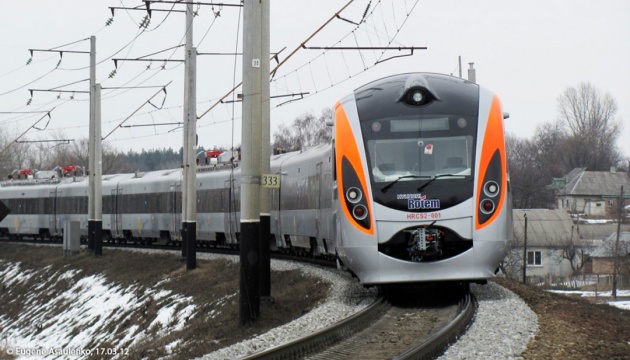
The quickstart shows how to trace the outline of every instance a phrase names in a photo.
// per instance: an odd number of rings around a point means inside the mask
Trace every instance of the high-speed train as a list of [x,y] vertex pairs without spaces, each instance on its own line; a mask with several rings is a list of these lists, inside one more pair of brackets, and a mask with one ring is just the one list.
[[[281,174],[280,188],[271,190],[271,250],[303,253],[335,259],[367,285],[437,281],[482,282],[491,277],[504,257],[511,230],[511,203],[503,127],[504,115],[498,97],[476,84],[456,77],[427,73],[409,73],[384,78],[362,86],[336,104],[333,122],[333,143],[271,157],[271,173]],[[150,242],[177,242],[180,238],[182,169],[142,173],[103,175],[103,235],[105,239]],[[0,224],[0,236],[48,238],[61,235],[66,220],[79,221],[82,235],[87,237],[87,202],[88,180],[85,176],[61,173],[54,178],[5,181],[0,188],[0,198],[12,211]],[[197,178],[197,242],[221,246],[238,246],[240,230],[240,168],[234,163],[198,167]]]

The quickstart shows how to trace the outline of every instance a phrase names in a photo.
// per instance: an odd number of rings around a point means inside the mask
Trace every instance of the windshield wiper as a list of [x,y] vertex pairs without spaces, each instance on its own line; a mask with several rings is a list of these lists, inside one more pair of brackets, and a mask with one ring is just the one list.
[[433,177],[424,184],[417,189],[418,193],[419,192],[431,183],[437,179],[443,177],[452,176],[456,176],[458,175],[450,174],[438,174]]
[[381,192],[384,193],[396,183],[400,180],[402,179],[409,178],[427,178],[427,176],[417,175],[404,175],[399,177],[385,186],[381,189]]

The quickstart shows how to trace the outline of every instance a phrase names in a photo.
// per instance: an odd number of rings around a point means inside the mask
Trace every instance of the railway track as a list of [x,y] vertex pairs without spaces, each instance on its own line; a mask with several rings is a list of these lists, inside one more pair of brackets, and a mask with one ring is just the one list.
[[[181,251],[181,245],[165,244],[147,244],[140,242],[125,242],[103,241],[103,247],[117,249],[147,249],[171,251]],[[272,252],[270,256],[272,259],[292,261],[298,261],[304,263],[326,267],[336,267],[336,262],[322,258],[308,256],[295,254],[290,254],[279,252]],[[61,246],[64,242],[60,240],[44,240],[24,238],[0,238],[0,242],[6,242],[41,245],[56,245]],[[196,253],[208,253],[239,256],[239,248],[236,248],[206,246],[197,246]],[[88,245],[84,240],[81,243],[82,246]]]
[[[249,360],[258,359],[300,359],[304,358],[316,360],[360,359],[432,359],[437,357],[464,332],[473,319],[476,303],[470,292],[449,296],[452,302],[455,296],[461,299],[454,304],[440,305],[434,301],[421,298],[402,299],[397,297],[390,299],[380,298],[367,308],[345,320],[311,335],[286,344],[265,350],[245,358]],[[440,298],[437,302],[448,301],[448,299]]]

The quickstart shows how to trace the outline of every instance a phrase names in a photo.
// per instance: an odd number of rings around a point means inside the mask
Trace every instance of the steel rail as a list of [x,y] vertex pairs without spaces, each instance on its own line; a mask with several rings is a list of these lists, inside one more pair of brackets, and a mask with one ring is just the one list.
[[443,354],[445,350],[461,336],[472,322],[477,308],[477,301],[469,291],[459,305],[460,309],[458,315],[450,323],[440,330],[426,339],[416,346],[408,350],[393,359],[399,360],[420,359],[434,359]]
[[310,354],[314,354],[327,348],[361,330],[381,317],[392,305],[382,297],[378,297],[371,305],[355,314],[339,322],[317,332],[305,337],[297,339],[288,343],[276,346],[256,353],[243,358],[247,360],[260,359],[300,359]]

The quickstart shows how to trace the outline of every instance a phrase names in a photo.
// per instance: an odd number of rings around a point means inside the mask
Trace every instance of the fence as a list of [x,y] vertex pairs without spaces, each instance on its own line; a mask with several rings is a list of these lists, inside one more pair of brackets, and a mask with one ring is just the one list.
[[[556,289],[560,288],[567,289],[577,289],[595,291],[608,291],[612,289],[613,278],[612,275],[590,275],[558,276],[549,275],[545,276],[527,276],[526,280],[527,284],[547,289]],[[630,289],[630,274],[624,274],[617,277],[618,281],[617,285],[619,289]],[[522,281],[522,274],[521,277],[510,277],[515,280]]]

